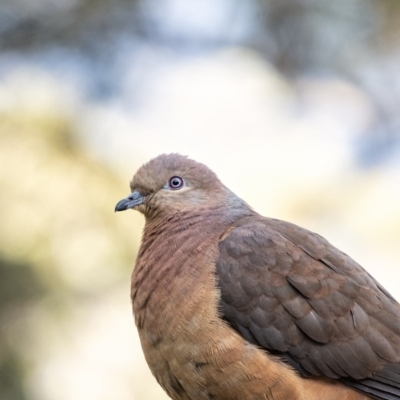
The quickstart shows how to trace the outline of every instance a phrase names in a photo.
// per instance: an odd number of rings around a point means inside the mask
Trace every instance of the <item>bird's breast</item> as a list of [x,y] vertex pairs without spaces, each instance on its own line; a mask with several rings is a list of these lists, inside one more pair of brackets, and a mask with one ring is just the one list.
[[[145,236],[132,277],[132,305],[144,353],[150,368],[159,382],[173,399],[208,398],[204,388],[204,383],[199,370],[207,363],[207,352],[211,353],[217,344],[215,331],[218,318],[218,307],[219,295],[215,280],[215,265],[219,232],[215,232],[212,241],[210,237],[203,238],[201,234],[197,235],[188,234],[183,228],[159,234],[155,237],[150,235],[147,242]],[[193,392],[193,398],[187,392]]]

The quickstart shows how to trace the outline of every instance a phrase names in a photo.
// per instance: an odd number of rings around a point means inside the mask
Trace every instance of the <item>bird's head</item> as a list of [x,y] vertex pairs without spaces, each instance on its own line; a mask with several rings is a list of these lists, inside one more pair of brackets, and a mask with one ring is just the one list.
[[207,166],[177,154],[163,154],[151,160],[142,166],[135,174],[130,184],[131,194],[117,203],[114,211],[123,211],[127,209],[134,209],[139,211],[149,218],[161,215],[172,214],[183,211],[189,211],[207,208],[229,207],[231,203],[243,203],[221,183],[217,176]]

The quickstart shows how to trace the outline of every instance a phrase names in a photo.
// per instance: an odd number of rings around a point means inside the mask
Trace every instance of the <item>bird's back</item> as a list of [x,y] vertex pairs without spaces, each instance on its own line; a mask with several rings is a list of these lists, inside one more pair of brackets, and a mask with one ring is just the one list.
[[400,398],[400,307],[393,297],[356,262],[317,234],[290,223],[254,215],[236,221],[229,236],[219,243],[220,253],[217,266],[223,316],[233,328],[249,341],[278,356],[305,377],[327,376],[377,399],[392,400]]

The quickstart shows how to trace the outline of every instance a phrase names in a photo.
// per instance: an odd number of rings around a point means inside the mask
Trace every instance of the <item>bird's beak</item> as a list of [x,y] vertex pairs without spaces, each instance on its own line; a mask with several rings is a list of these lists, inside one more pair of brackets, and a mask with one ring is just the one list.
[[132,208],[141,204],[143,204],[144,198],[144,197],[140,192],[136,191],[134,191],[127,197],[121,200],[116,204],[115,208],[115,212],[122,211]]

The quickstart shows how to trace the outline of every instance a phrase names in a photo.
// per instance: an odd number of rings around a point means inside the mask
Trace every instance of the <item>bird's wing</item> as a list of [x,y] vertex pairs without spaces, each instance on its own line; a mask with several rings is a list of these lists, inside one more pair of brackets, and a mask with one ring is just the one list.
[[221,239],[216,270],[221,297],[221,307],[222,317],[247,340],[279,356],[306,377],[322,375],[336,379],[378,399],[400,399],[400,306],[389,293],[356,262],[318,235],[292,224],[259,216],[250,216],[237,221]]

